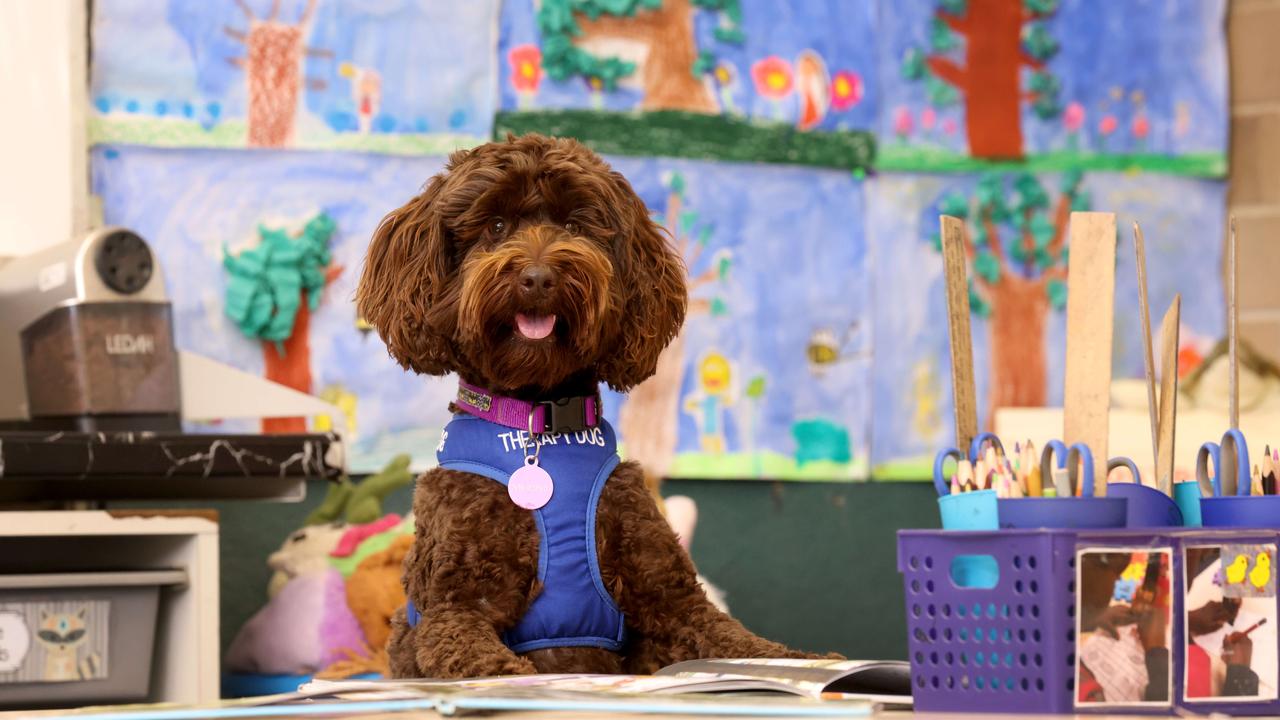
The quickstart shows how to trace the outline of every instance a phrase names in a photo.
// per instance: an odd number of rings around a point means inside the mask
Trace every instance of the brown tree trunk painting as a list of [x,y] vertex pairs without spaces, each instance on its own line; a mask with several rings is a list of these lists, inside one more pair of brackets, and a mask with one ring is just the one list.
[[1047,375],[1044,348],[1044,334],[1049,305],[1043,279],[1032,280],[1006,275],[989,292],[992,308],[989,325],[991,346],[991,384],[987,417],[994,418],[994,409],[1001,407],[1040,407],[1046,404]]
[[681,110],[714,114],[720,110],[710,91],[692,71],[697,55],[693,21],[694,9],[689,0],[664,0],[659,10],[639,10],[633,17],[602,15],[594,20],[580,14],[575,17],[583,32],[579,42],[611,38],[642,42],[649,50],[641,68],[644,96],[641,107],[646,110]]
[[264,19],[257,18],[243,0],[235,0],[250,23],[247,33],[224,27],[225,33],[245,44],[245,57],[229,60],[245,70],[248,105],[247,144],[252,147],[284,147],[292,144],[300,96],[304,85],[303,62],[307,55],[332,56],[328,51],[308,49],[304,37],[315,9],[316,0],[309,0],[299,21],[295,25],[278,21],[279,0],[273,2],[269,16]]
[[304,47],[301,28],[273,22],[255,24],[248,34],[245,66],[249,104],[248,125],[248,145],[255,147],[283,147],[289,145],[292,141],[302,77],[301,65]]
[[[273,341],[263,341],[264,373],[266,379],[305,393],[311,394],[312,380],[309,346],[309,309],[304,291],[296,314],[292,332],[288,339],[280,344],[283,353]],[[306,419],[302,416],[281,418],[262,418],[262,432],[269,434],[307,433]]]
[[1020,73],[1023,65],[1039,68],[1041,64],[1023,53],[1020,46],[1022,28],[1025,18],[1023,0],[969,0],[963,18],[940,11],[936,16],[955,32],[963,36],[965,43],[965,66],[961,67],[947,57],[931,56],[925,62],[933,73],[963,93],[966,126],[970,155],[983,158],[1020,158],[1023,154],[1021,119],[1021,103],[1024,98],[1021,90]]
[[[1044,349],[1046,322],[1051,306],[1047,286],[1051,280],[1065,281],[1067,274],[1064,245],[1071,207],[1071,196],[1064,194],[1059,197],[1052,214],[1053,234],[1046,248],[1054,263],[1035,277],[1027,278],[1007,255],[1005,247],[989,211],[982,211],[978,220],[984,224],[988,240],[987,246],[999,262],[999,275],[993,283],[976,271],[972,273],[975,288],[987,299],[991,308],[989,320],[991,351],[990,380],[986,418],[987,430],[992,429],[995,409],[1003,407],[1043,407],[1047,400],[1047,369]],[[1028,228],[1019,240],[1028,254],[1035,248],[1035,241]],[[966,234],[966,244],[970,260],[978,253],[970,234]]]
[[[660,500],[658,490],[662,480],[668,476],[676,452],[680,394],[685,368],[685,336],[683,328],[660,355],[654,375],[631,390],[619,413],[619,429],[628,458],[636,460],[643,467],[647,488]],[[701,245],[690,250],[690,238],[678,236],[682,204],[680,194],[672,191],[669,196],[664,216],[677,250],[686,260],[688,266],[693,268],[701,253]],[[713,269],[687,280],[687,288],[690,295],[716,278],[716,273]],[[704,299],[690,299],[687,316],[709,312],[711,303]]]

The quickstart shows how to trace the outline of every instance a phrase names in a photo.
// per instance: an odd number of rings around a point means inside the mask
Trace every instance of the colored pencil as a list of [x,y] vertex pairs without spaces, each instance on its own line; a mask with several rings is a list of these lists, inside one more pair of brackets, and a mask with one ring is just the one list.
[[963,488],[973,489],[975,485],[974,480],[974,469],[971,463],[967,460],[961,460],[957,466],[957,477],[958,481]]
[[1259,627],[1263,625],[1267,622],[1267,618],[1264,617],[1256,623],[1244,631],[1243,630],[1243,634],[1247,636]]

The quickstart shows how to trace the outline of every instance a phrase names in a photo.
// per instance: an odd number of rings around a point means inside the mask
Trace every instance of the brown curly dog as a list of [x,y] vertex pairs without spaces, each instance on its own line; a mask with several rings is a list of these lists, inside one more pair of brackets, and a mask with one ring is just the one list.
[[[683,323],[687,299],[682,262],[629,183],[596,155],[573,140],[530,135],[455,153],[422,193],[384,218],[371,243],[357,293],[358,310],[383,338],[391,355],[406,369],[433,376],[456,372],[462,381],[500,395],[531,401],[597,394],[599,382],[623,392],[652,375],[659,354]],[[437,468],[419,478],[415,494],[416,538],[404,565],[407,597],[420,619],[400,610],[393,619],[388,652],[393,676],[446,678],[533,673],[649,673],[676,661],[717,657],[809,657],[753,635],[709,602],[695,577],[693,564],[659,511],[636,463],[624,462],[605,475],[595,512],[594,533],[600,590],[625,620],[625,639],[616,650],[585,646],[542,647],[516,653],[503,640],[545,589],[539,574],[539,522],[533,512],[515,504],[501,483],[473,473]]]

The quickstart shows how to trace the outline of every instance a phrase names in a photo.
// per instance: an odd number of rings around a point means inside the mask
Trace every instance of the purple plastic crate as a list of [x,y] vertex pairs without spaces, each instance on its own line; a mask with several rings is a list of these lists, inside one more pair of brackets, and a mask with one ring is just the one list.
[[[908,638],[915,707],[923,711],[988,711],[1038,713],[1064,713],[1072,710],[1074,626],[1074,552],[1076,535],[1068,531],[1004,531],[992,532],[900,531],[897,560],[906,590]],[[951,579],[952,563],[971,564],[967,571],[980,574],[989,570],[991,561],[966,559],[992,557],[999,576],[994,588],[958,588]]]
[[[1201,713],[1228,713],[1234,715],[1280,715],[1280,701],[1244,702],[1223,697],[1209,702],[1187,702],[1183,699],[1185,587],[1184,549],[1190,545],[1277,544],[1276,530],[1242,529],[1186,529],[1155,532],[1136,530],[1009,530],[972,532],[902,530],[898,536],[898,567],[903,576],[907,607],[908,643],[916,708],[923,711],[1030,713],[1173,713],[1175,706]],[[1079,547],[1171,547],[1173,592],[1171,640],[1171,706],[1143,708],[1116,705],[1074,708],[1075,640],[1075,556]],[[971,579],[986,580],[981,586],[959,587],[951,580],[953,566]],[[1262,679],[1280,685],[1280,676]]]
[[[989,532],[901,531],[898,537],[898,568],[903,575],[907,607],[908,642],[915,707],[923,711],[1026,713],[1046,714],[1116,712],[1120,705],[1074,709],[1076,620],[1075,613],[1075,556],[1078,546],[1167,547],[1174,549],[1172,579],[1179,578],[1179,559],[1174,534],[1124,530],[1005,530]],[[1174,592],[1172,618],[1173,649],[1181,646],[1181,593]],[[1180,652],[1171,653],[1172,698],[1179,698],[1181,674]],[[952,580],[953,566],[958,574],[987,579],[986,586],[960,587]],[[1172,713],[1172,705],[1160,708],[1125,708],[1123,712]]]

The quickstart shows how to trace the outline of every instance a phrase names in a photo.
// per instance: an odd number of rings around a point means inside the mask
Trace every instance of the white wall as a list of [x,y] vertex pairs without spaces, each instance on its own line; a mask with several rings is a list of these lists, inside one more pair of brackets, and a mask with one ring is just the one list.
[[42,247],[71,239],[89,227],[88,167],[86,130],[87,84],[87,0],[0,0],[0,112],[0,256],[28,253]]

